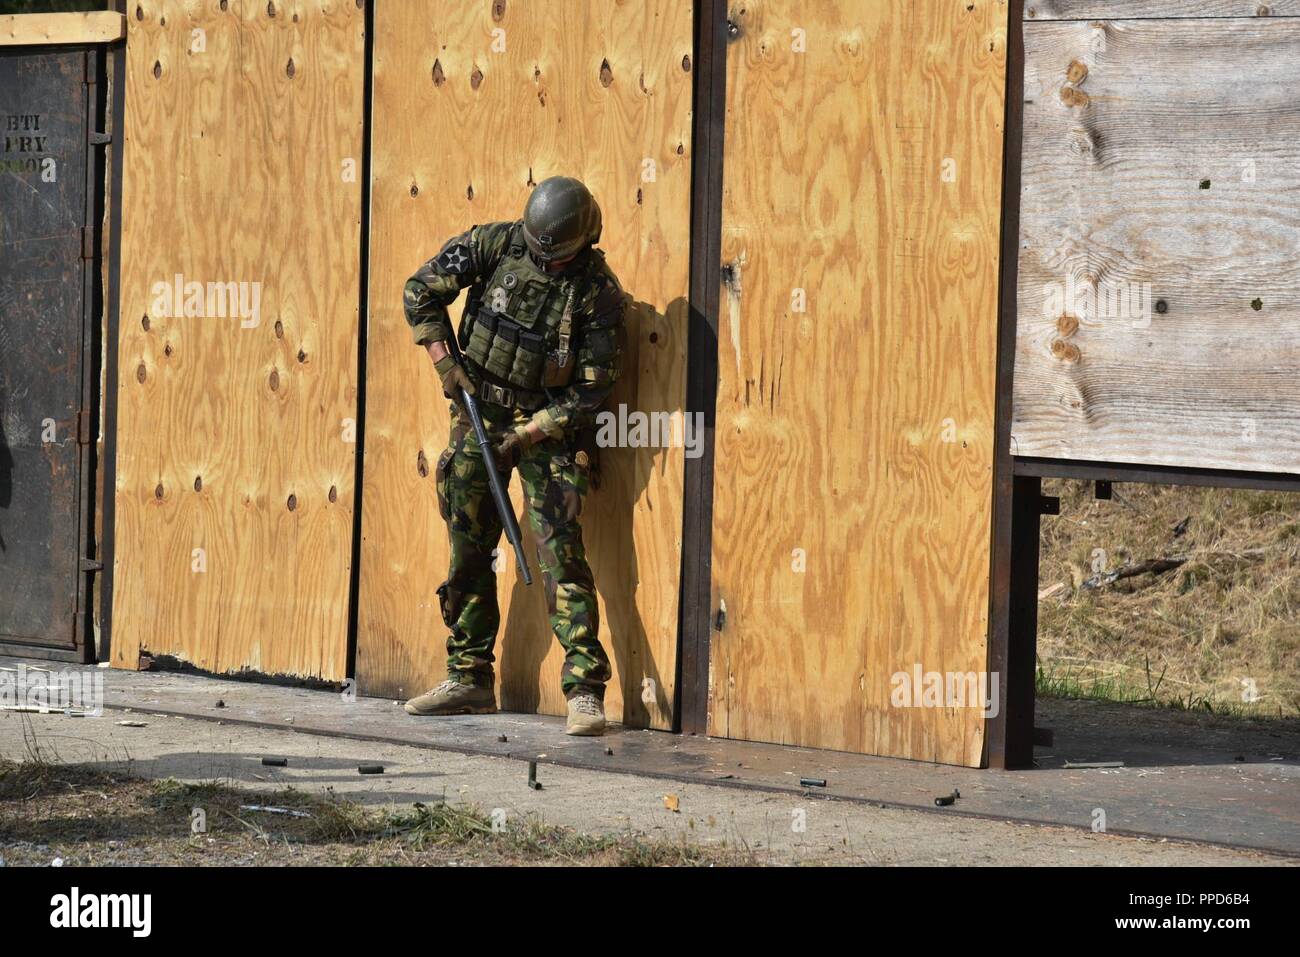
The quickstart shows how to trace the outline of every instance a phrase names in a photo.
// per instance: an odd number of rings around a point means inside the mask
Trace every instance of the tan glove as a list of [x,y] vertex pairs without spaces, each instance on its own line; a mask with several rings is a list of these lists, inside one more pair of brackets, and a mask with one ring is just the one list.
[[441,380],[444,396],[460,404],[462,400],[461,395],[461,388],[465,389],[470,395],[476,394],[476,389],[464,368],[449,355],[446,355],[435,363],[435,369]]
[[533,438],[525,427],[519,426],[504,436],[501,442],[494,447],[493,451],[498,470],[502,472],[509,472],[518,466],[523,454],[533,443]]

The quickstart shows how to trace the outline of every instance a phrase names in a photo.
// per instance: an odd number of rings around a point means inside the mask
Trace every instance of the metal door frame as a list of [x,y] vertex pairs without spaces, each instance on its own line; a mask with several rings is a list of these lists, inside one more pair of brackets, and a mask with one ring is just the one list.
[[[80,52],[84,55],[84,81],[86,88],[84,206],[82,220],[82,307],[79,400],[76,428],[78,475],[78,567],[75,610],[71,648],[0,639],[0,653],[38,659],[84,663],[94,660],[94,577],[103,567],[96,557],[95,523],[99,459],[96,450],[101,397],[100,380],[105,313],[102,278],[105,198],[105,151],[97,148],[109,143],[104,131],[108,59],[101,44],[51,44],[6,48],[16,55]],[[104,539],[111,537],[108,512],[104,514]],[[106,457],[112,434],[105,433]],[[112,496],[105,490],[106,503]]]

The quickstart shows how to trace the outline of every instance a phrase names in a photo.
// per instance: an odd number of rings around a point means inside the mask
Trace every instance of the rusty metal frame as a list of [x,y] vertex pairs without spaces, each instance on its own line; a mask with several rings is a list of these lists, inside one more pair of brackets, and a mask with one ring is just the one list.
[[712,595],[712,542],[715,420],[718,377],[718,322],[720,297],[722,188],[727,36],[727,0],[697,0],[695,11],[692,165],[686,410],[701,413],[704,424],[700,456],[684,463],[684,497],[676,693],[673,728],[685,733],[707,733]]

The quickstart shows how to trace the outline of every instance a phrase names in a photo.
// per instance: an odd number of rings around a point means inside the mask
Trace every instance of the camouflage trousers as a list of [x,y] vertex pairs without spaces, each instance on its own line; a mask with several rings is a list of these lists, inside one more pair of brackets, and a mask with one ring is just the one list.
[[[451,559],[448,579],[437,589],[444,621],[451,631],[447,641],[449,676],[491,686],[493,679],[494,647],[500,623],[495,568],[513,560],[489,487],[487,469],[467,414],[453,403],[449,446],[439,458],[435,477],[440,510],[449,530]],[[536,543],[551,628],[565,651],[560,687],[567,697],[580,688],[602,697],[611,672],[608,658],[598,639],[599,616],[592,572],[587,561],[578,518],[589,481],[586,459],[561,441],[547,439],[524,452],[518,467],[529,522]],[[497,441],[508,430],[529,420],[531,415],[480,402],[480,408],[490,440]]]

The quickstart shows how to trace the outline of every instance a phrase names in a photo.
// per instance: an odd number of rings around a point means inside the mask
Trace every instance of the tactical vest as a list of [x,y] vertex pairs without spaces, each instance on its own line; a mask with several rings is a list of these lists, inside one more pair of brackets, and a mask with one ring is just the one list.
[[510,237],[510,245],[485,284],[473,295],[466,313],[470,320],[464,350],[466,357],[489,376],[515,388],[532,391],[569,385],[575,364],[573,345],[573,314],[602,258],[597,251],[590,251],[577,273],[562,276],[545,273],[529,256],[520,227],[516,226]]

